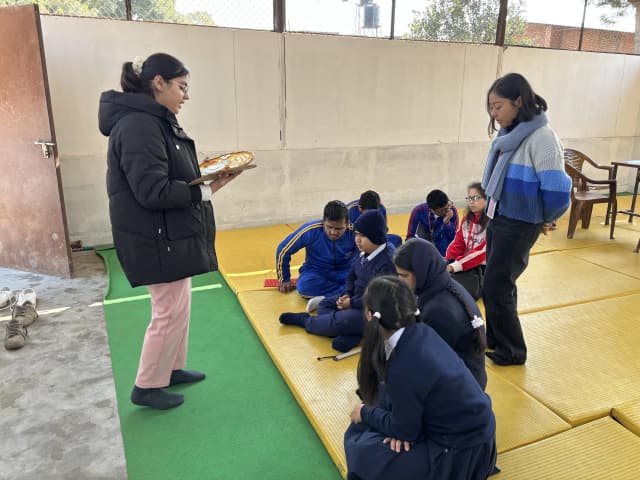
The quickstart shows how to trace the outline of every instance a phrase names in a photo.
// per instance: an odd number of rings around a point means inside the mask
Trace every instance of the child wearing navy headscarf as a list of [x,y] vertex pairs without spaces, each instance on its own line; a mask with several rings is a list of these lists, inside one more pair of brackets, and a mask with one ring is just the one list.
[[487,382],[484,354],[486,347],[486,341],[481,313],[472,297],[460,284],[453,279],[447,269],[447,264],[433,244],[421,239],[410,239],[396,251],[394,261],[399,276],[412,288],[418,299],[418,305],[421,311],[420,318],[423,322],[431,326],[460,357],[484,390]]

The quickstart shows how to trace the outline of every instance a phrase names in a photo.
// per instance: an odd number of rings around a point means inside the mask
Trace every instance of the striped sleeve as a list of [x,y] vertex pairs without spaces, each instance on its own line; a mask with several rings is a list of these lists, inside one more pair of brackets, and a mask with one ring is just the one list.
[[542,214],[544,222],[551,222],[557,219],[566,211],[570,204],[570,193],[572,186],[571,178],[564,172],[564,157],[562,144],[553,130],[546,128],[540,140],[536,142],[536,151],[532,158],[533,167],[537,175],[542,204]]
[[290,264],[291,256],[301,249],[304,248],[312,242],[316,231],[323,228],[323,223],[319,221],[315,221],[303,225],[287,237],[278,245],[276,253],[276,268],[277,278],[279,282],[285,282],[290,281]]

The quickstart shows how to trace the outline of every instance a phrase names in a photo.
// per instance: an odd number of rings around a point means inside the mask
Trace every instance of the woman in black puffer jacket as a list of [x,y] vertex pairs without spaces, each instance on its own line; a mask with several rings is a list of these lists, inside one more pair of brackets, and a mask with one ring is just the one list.
[[207,185],[189,186],[189,182],[200,176],[194,143],[177,123],[176,115],[189,97],[188,90],[189,72],[179,59],[159,52],[142,61],[140,57],[123,64],[121,79],[122,92],[106,91],[100,97],[99,116],[100,132],[109,137],[107,183],[113,240],[122,268],[132,286],[147,285],[151,297],[152,317],[145,336],[137,377],[131,398],[133,403],[160,409],[175,407],[183,402],[183,395],[166,392],[162,388],[180,383],[188,383],[204,379],[204,373],[185,370],[191,299],[191,276],[218,269],[214,247],[215,225],[211,196],[237,175],[228,175]]

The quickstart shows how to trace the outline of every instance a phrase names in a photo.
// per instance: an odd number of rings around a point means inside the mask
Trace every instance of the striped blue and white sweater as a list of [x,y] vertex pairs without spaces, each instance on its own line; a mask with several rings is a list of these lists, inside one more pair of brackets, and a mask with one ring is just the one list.
[[563,148],[559,139],[551,128],[545,126],[536,130],[527,137],[513,154],[505,176],[504,185],[498,207],[499,214],[509,218],[536,224],[554,221],[566,211],[570,204],[571,178],[564,172]]

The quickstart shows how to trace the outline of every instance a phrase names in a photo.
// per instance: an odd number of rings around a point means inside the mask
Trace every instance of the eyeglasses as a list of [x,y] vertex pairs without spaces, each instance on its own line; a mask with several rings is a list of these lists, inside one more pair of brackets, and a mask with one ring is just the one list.
[[472,202],[476,202],[483,198],[485,198],[479,195],[474,195],[472,196],[466,197],[465,199],[468,203]]
[[184,95],[188,94],[189,90],[189,86],[186,84],[178,82],[175,82]]

